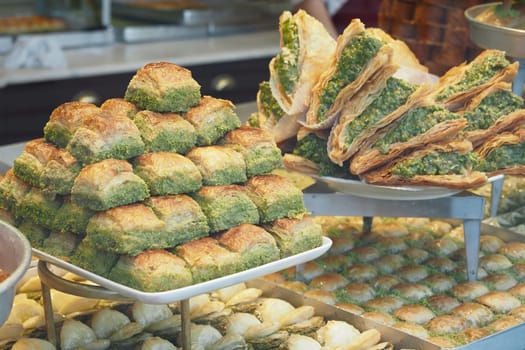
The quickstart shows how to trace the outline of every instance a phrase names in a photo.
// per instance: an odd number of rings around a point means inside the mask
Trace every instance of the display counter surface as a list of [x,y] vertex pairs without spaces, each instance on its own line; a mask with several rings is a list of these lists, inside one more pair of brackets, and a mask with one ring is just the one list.
[[10,85],[64,79],[104,75],[134,71],[148,63],[156,61],[165,61],[174,62],[182,66],[189,65],[214,63],[273,56],[279,51],[279,31],[260,31],[245,33],[192,39],[129,44],[121,43],[113,43],[113,45],[64,50],[67,63],[67,67],[59,69],[31,68],[25,68],[9,70],[3,68],[3,62],[6,56],[0,56],[0,88]]

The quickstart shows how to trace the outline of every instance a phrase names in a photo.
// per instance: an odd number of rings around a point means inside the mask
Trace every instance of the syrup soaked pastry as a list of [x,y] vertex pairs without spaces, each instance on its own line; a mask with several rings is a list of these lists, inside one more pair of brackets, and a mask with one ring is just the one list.
[[140,68],[131,79],[126,89],[124,98],[129,101],[137,105],[139,108],[156,112],[184,112],[200,103],[201,95],[200,90],[200,86],[192,77],[191,71],[172,63],[164,62],[157,62],[155,63],[150,63]]
[[336,50],[331,63],[327,64],[323,72],[312,88],[312,95],[310,104],[304,124],[307,128],[324,129],[331,127],[346,102],[356,95],[367,83],[373,91],[375,86],[384,84],[387,78],[393,74],[397,68],[393,61],[393,47],[383,41],[380,35],[373,31],[365,29],[364,24],[358,19],[353,19],[338,38],[336,46]]
[[453,189],[466,189],[483,185],[487,180],[487,176],[482,172],[476,170],[478,162],[477,154],[473,152],[472,144],[467,141],[453,141],[444,143],[434,143],[406,155],[397,158],[381,167],[362,174],[362,178],[368,183],[379,185],[414,185],[437,186]]
[[485,50],[470,62],[461,64],[450,69],[440,78],[434,93],[436,102],[441,104],[452,110],[458,110],[464,107],[465,103],[473,98],[487,88],[499,82],[506,82],[511,83],[517,74],[519,62],[510,63],[506,58],[505,52],[498,50]]

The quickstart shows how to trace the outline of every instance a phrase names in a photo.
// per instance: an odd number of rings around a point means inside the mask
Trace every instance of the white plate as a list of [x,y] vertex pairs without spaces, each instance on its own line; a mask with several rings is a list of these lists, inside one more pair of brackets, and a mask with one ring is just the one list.
[[[462,190],[455,190],[443,187],[431,186],[384,186],[368,184],[358,180],[353,180],[341,178],[324,176],[312,176],[318,181],[323,183],[336,192],[367,198],[387,200],[420,200],[433,199],[451,196],[458,193]],[[504,177],[502,174],[488,179],[488,182],[493,182]]]
[[120,284],[96,274],[90,272],[53,256],[33,248],[34,254],[39,258],[80,276],[101,286],[118,293],[122,296],[147,303],[161,304],[170,303],[188,298],[256,278],[294,266],[314,259],[325,253],[333,243],[329,238],[323,237],[322,246],[288,257],[275,261],[250,269],[233,274],[197,284],[173,290],[158,292],[145,292]]

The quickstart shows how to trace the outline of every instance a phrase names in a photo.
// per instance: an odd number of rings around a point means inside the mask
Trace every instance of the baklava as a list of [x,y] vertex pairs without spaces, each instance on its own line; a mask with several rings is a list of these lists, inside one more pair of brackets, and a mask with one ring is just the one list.
[[269,224],[265,225],[265,228],[275,237],[281,253],[281,258],[293,255],[318,247],[322,245],[322,227],[314,221],[312,217],[306,216],[301,219],[295,219],[285,218],[276,220]]
[[404,305],[394,311],[393,314],[394,316],[403,321],[423,325],[430,321],[436,316],[430,309],[422,305],[414,304]]
[[246,165],[242,154],[229,147],[214,145],[213,146],[195,147],[186,155],[188,159],[192,161],[200,172],[202,179],[203,185],[214,186],[244,183],[247,179],[246,170]]

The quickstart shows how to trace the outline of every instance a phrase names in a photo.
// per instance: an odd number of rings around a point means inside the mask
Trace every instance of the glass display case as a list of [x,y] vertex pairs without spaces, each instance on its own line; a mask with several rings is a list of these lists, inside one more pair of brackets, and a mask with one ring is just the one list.
[[0,0],[0,53],[9,51],[18,37],[44,36],[52,38],[63,48],[107,44],[113,42],[113,36],[111,22],[111,0]]

